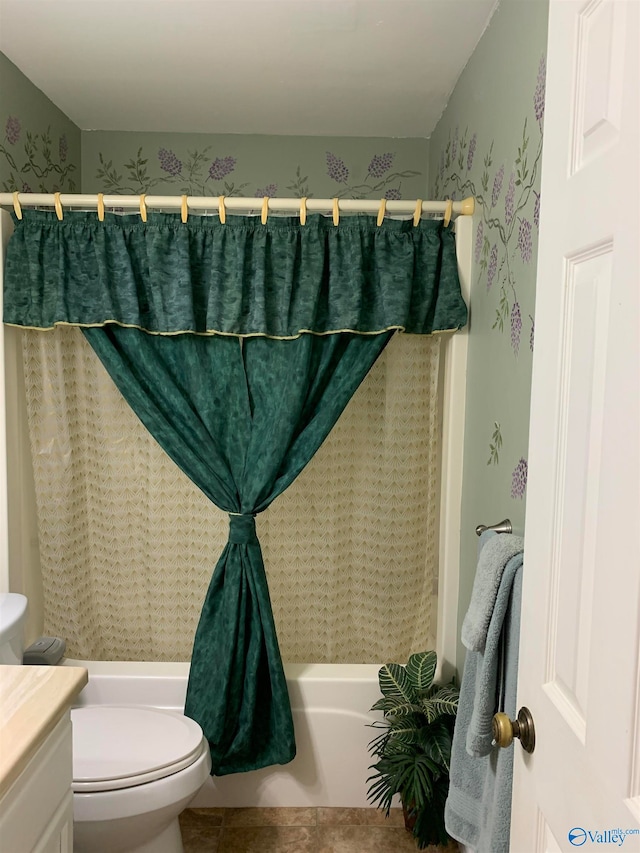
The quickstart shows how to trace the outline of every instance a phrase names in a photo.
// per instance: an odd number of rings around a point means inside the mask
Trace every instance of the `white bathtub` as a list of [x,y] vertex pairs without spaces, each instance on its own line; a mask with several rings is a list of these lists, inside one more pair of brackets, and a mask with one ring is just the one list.
[[[299,806],[367,807],[367,779],[372,760],[366,746],[376,733],[367,725],[382,715],[369,713],[369,709],[379,697],[378,665],[342,664],[288,664],[285,669],[293,714],[297,747],[297,756],[290,764],[246,773],[210,778],[192,805],[198,807]],[[189,663],[103,662],[66,660],[64,665],[80,665],[89,669],[89,683],[79,696],[79,704],[131,704],[183,710],[189,667]]]

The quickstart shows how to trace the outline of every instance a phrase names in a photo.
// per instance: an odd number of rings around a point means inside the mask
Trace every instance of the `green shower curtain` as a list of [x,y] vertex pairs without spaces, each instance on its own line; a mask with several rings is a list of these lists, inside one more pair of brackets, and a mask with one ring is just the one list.
[[200,723],[211,747],[213,773],[220,775],[291,761],[295,753],[292,719],[254,518],[286,488],[311,459],[396,328],[423,334],[460,328],[467,318],[458,283],[453,235],[438,222],[385,221],[379,228],[369,217],[351,217],[337,226],[318,216],[303,227],[294,219],[270,219],[265,226],[251,217],[230,217],[224,226],[217,218],[193,217],[185,224],[174,214],[153,214],[145,225],[137,216],[108,215],[102,224],[90,213],[66,214],[62,223],[50,212],[26,211],[9,244],[5,280],[4,322],[44,329],[63,323],[79,325],[126,400],[166,452],[218,507],[230,514],[229,540],[214,571],[195,637],[185,712]]

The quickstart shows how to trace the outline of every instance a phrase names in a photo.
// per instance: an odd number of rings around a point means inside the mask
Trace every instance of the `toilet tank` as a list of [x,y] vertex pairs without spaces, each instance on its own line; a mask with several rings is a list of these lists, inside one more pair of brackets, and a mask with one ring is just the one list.
[[0,664],[9,664],[18,665],[22,664],[24,647],[24,624],[27,607],[27,598],[23,595],[15,593],[0,593]]

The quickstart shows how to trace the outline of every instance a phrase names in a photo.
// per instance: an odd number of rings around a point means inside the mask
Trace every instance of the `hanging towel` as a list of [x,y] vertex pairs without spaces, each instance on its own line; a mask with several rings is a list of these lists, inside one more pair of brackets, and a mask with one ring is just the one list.
[[[481,540],[482,551],[495,539],[519,539],[520,551],[513,554],[503,567],[486,633],[484,651],[468,650],[466,657],[452,747],[449,792],[445,808],[445,826],[450,835],[479,853],[509,853],[509,843],[513,765],[513,747],[502,749],[492,745],[492,718],[495,711],[502,710],[513,719],[515,715],[522,575],[522,539],[504,534],[499,536],[487,531]],[[485,585],[485,578],[475,577],[478,585]]]
[[497,535],[491,531],[485,531],[480,540],[480,551],[470,604],[462,626],[461,638],[465,648],[476,651],[482,651],[485,647],[488,629],[504,569],[511,558],[522,552],[524,545],[524,538],[508,534]]

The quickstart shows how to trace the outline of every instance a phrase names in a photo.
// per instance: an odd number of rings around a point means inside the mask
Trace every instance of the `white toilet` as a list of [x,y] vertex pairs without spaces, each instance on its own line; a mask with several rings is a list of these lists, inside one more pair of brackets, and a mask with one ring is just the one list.
[[[96,705],[72,709],[73,748],[74,853],[182,853],[183,849],[177,816],[190,802],[209,776],[211,761],[207,742],[198,724],[180,713],[147,707]],[[14,594],[0,594],[0,663],[21,663],[22,626],[26,610],[26,598]]]

